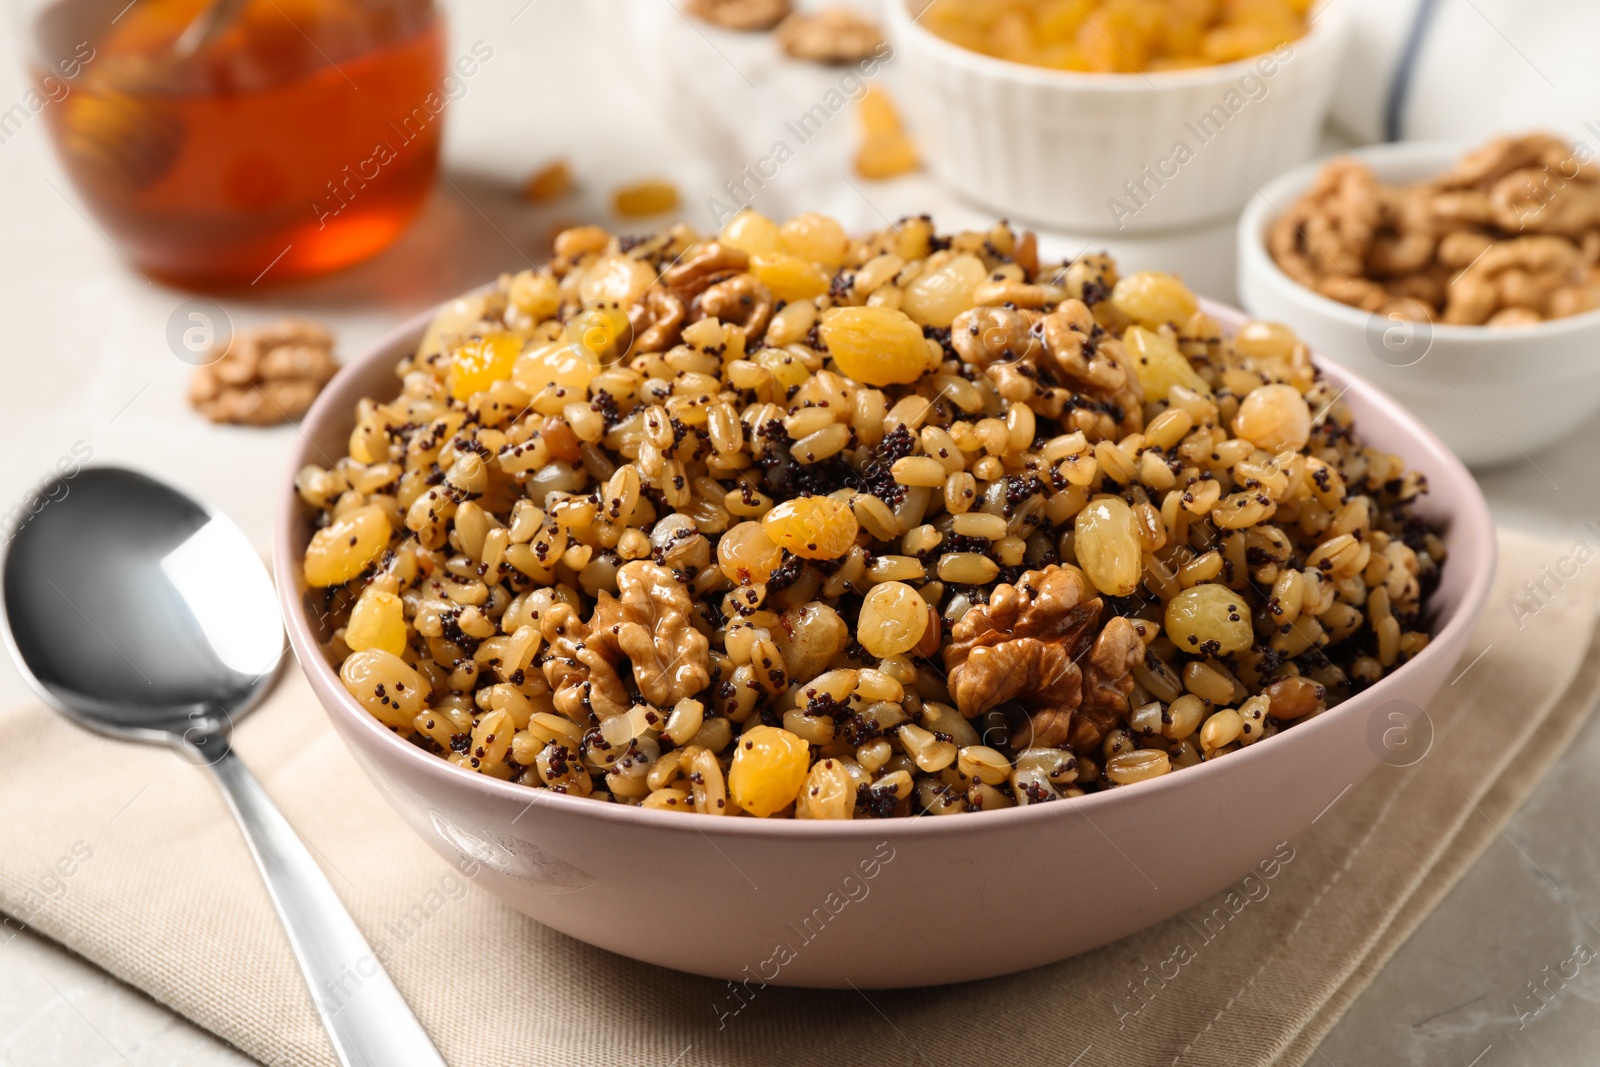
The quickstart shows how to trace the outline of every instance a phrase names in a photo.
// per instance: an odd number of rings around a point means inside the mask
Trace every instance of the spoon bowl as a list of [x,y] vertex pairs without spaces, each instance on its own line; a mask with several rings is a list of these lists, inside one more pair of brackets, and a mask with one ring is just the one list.
[[138,473],[112,468],[89,468],[50,487],[49,504],[19,530],[6,559],[3,587],[8,640],[27,678],[47,701],[78,724],[117,737],[192,746],[218,734],[257,704],[283,655],[284,639],[267,573],[244,535],[227,518],[211,513],[180,492]]
[[0,573],[6,641],[24,676],[51,707],[88,729],[124,739],[164,743],[210,770],[244,832],[313,997],[352,972],[368,976],[354,997],[334,1009],[318,1004],[334,1053],[342,1067],[444,1067],[444,1063],[307,849],[228,742],[233,723],[259,703],[284,656],[284,635],[272,585],[262,560],[236,525],[161,482],[125,469],[98,467],[47,483],[41,494],[48,504],[17,529]]

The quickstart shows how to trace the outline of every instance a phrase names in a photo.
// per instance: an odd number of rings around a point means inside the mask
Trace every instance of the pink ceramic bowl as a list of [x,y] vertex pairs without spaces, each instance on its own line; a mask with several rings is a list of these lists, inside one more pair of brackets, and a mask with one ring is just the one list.
[[[274,548],[277,583],[291,644],[345,744],[398,816],[448,861],[471,858],[483,867],[476,881],[508,905],[574,938],[650,963],[719,978],[808,987],[905,987],[978,979],[1034,967],[1095,948],[1172,916],[1235,882],[1305,830],[1343,791],[1375,769],[1392,712],[1426,704],[1444,685],[1486,603],[1496,562],[1495,531],[1487,505],[1469,473],[1436,437],[1384,394],[1332,363],[1319,364],[1353,407],[1366,440],[1403,456],[1431,480],[1422,512],[1445,527],[1450,553],[1433,605],[1435,638],[1419,656],[1373,687],[1324,715],[1224,758],[1138,785],[1052,804],[947,817],[831,822],[722,818],[628,807],[528,789],[465,771],[406,742],[365,713],[346,692],[312,636],[299,564],[312,527],[291,483],[293,470],[343,454],[359,397],[396,395],[394,365],[417,344],[430,315],[405,323],[344,369],[310,410],[284,486]],[[1229,330],[1244,320],[1234,309],[1206,305]]]

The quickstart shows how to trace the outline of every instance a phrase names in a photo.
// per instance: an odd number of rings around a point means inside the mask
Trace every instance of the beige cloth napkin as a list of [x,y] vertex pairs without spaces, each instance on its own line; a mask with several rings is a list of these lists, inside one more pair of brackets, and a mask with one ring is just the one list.
[[[568,939],[502,906],[428,849],[397,821],[347,756],[297,670],[238,732],[237,747],[308,843],[449,1062],[484,1067],[536,1064],[669,1065],[869,1062],[886,1065],[1005,1060],[1091,1067],[1128,1063],[1197,1065],[1300,1064],[1377,970],[1477,856],[1583,722],[1600,687],[1600,658],[1592,654],[1600,567],[1581,568],[1534,613],[1511,606],[1525,582],[1570,553],[1570,546],[1503,532],[1498,587],[1453,682],[1428,709],[1435,735],[1427,755],[1410,767],[1387,767],[1335,799],[1309,832],[1226,896],[1097,952],[1019,975],[960,986],[890,992],[762,990],[735,1016],[725,984],[642,965]],[[273,1067],[327,1067],[334,1062],[244,843],[206,775],[158,749],[93,738],[35,705],[0,714],[0,906],[11,918],[57,940]],[[716,936],[716,905],[708,900],[705,915],[685,917]],[[637,915],[645,926],[674,917]]]

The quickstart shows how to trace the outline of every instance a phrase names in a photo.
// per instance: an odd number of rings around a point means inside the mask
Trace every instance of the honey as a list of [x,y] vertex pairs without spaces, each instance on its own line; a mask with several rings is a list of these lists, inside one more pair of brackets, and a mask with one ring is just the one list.
[[[443,116],[459,80],[444,81],[443,27],[429,0],[251,0],[222,32],[188,57],[175,44],[206,0],[143,0],[126,8],[98,0],[59,0],[42,9],[36,24],[35,80],[42,85],[58,66],[56,56],[79,56],[82,68],[64,99],[46,109],[48,125],[65,167],[105,235],[146,273],[199,288],[278,282],[334,270],[371,256],[392,242],[419,210],[436,173]],[[482,44],[458,64],[464,77],[490,54]]]

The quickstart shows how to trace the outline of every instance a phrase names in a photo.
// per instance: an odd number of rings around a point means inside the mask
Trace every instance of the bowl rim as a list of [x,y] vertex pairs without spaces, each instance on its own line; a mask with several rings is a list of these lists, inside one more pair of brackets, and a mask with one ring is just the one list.
[[[1266,231],[1274,215],[1283,217],[1279,204],[1295,201],[1310,185],[1321,168],[1336,158],[1353,158],[1370,166],[1379,179],[1384,178],[1384,168],[1427,162],[1440,162],[1440,172],[1481,143],[1458,140],[1396,142],[1362,146],[1307,161],[1276,176],[1250,198],[1240,216],[1237,232],[1241,281],[1251,272],[1290,289],[1311,308],[1349,328],[1364,329],[1374,315],[1314,291],[1285,273],[1266,249]],[[1492,341],[1544,340],[1600,327],[1600,308],[1579,314],[1529,325],[1494,327],[1429,322],[1429,332],[1434,342],[1478,343]]]
[[[1300,38],[1283,43],[1265,52],[1223,64],[1174,70],[1141,72],[1083,72],[1041,67],[976,52],[944,38],[920,24],[921,15],[913,17],[908,7],[919,0],[887,0],[889,23],[916,46],[949,63],[1002,79],[1058,89],[1102,91],[1115,94],[1155,92],[1224,85],[1250,72],[1261,58],[1274,55],[1282,45],[1319,50],[1342,41],[1350,20],[1338,0],[1317,0],[1316,13],[1309,19],[1307,31]],[[924,12],[939,0],[927,0]]]
[[[647,809],[536,790],[465,770],[408,742],[373,718],[349,695],[317,644],[306,619],[298,558],[290,555],[290,540],[303,507],[294,484],[296,474],[317,452],[310,427],[352,417],[354,402],[344,394],[372,373],[374,363],[393,368],[399,349],[415,344],[436,312],[436,306],[395,327],[345,364],[307,412],[283,482],[274,524],[273,572],[283,619],[292,649],[326,712],[395,754],[441,791],[461,790],[486,803],[515,803],[528,810],[538,805],[566,816],[597,819],[651,830],[714,837],[789,840],[819,837],[884,838],[908,835],[983,833],[1002,830],[1006,823],[1071,817],[1075,812],[1090,820],[1109,804],[1156,802],[1166,790],[1196,788],[1219,774],[1230,774],[1245,761],[1271,759],[1283,743],[1275,736],[1232,754],[1228,760],[1204,763],[1139,784],[1138,790],[1118,789],[1071,798],[1069,803],[1046,803],[943,818],[815,820],[699,817],[692,813]],[[1438,470],[1467,491],[1444,499],[1448,536],[1459,530],[1461,544],[1477,543],[1484,558],[1456,563],[1472,571],[1452,616],[1417,656],[1364,691],[1293,731],[1304,742],[1333,728],[1334,720],[1369,711],[1390,697],[1400,678],[1447,654],[1445,650],[1467,639],[1487,604],[1497,564],[1496,529],[1487,501],[1466,467],[1432,431],[1376,386],[1334,362],[1313,354],[1319,370],[1379,414],[1380,421],[1403,425]],[[1249,319],[1244,312],[1203,298],[1200,306],[1232,332]],[[332,705],[322,695],[334,693]]]

